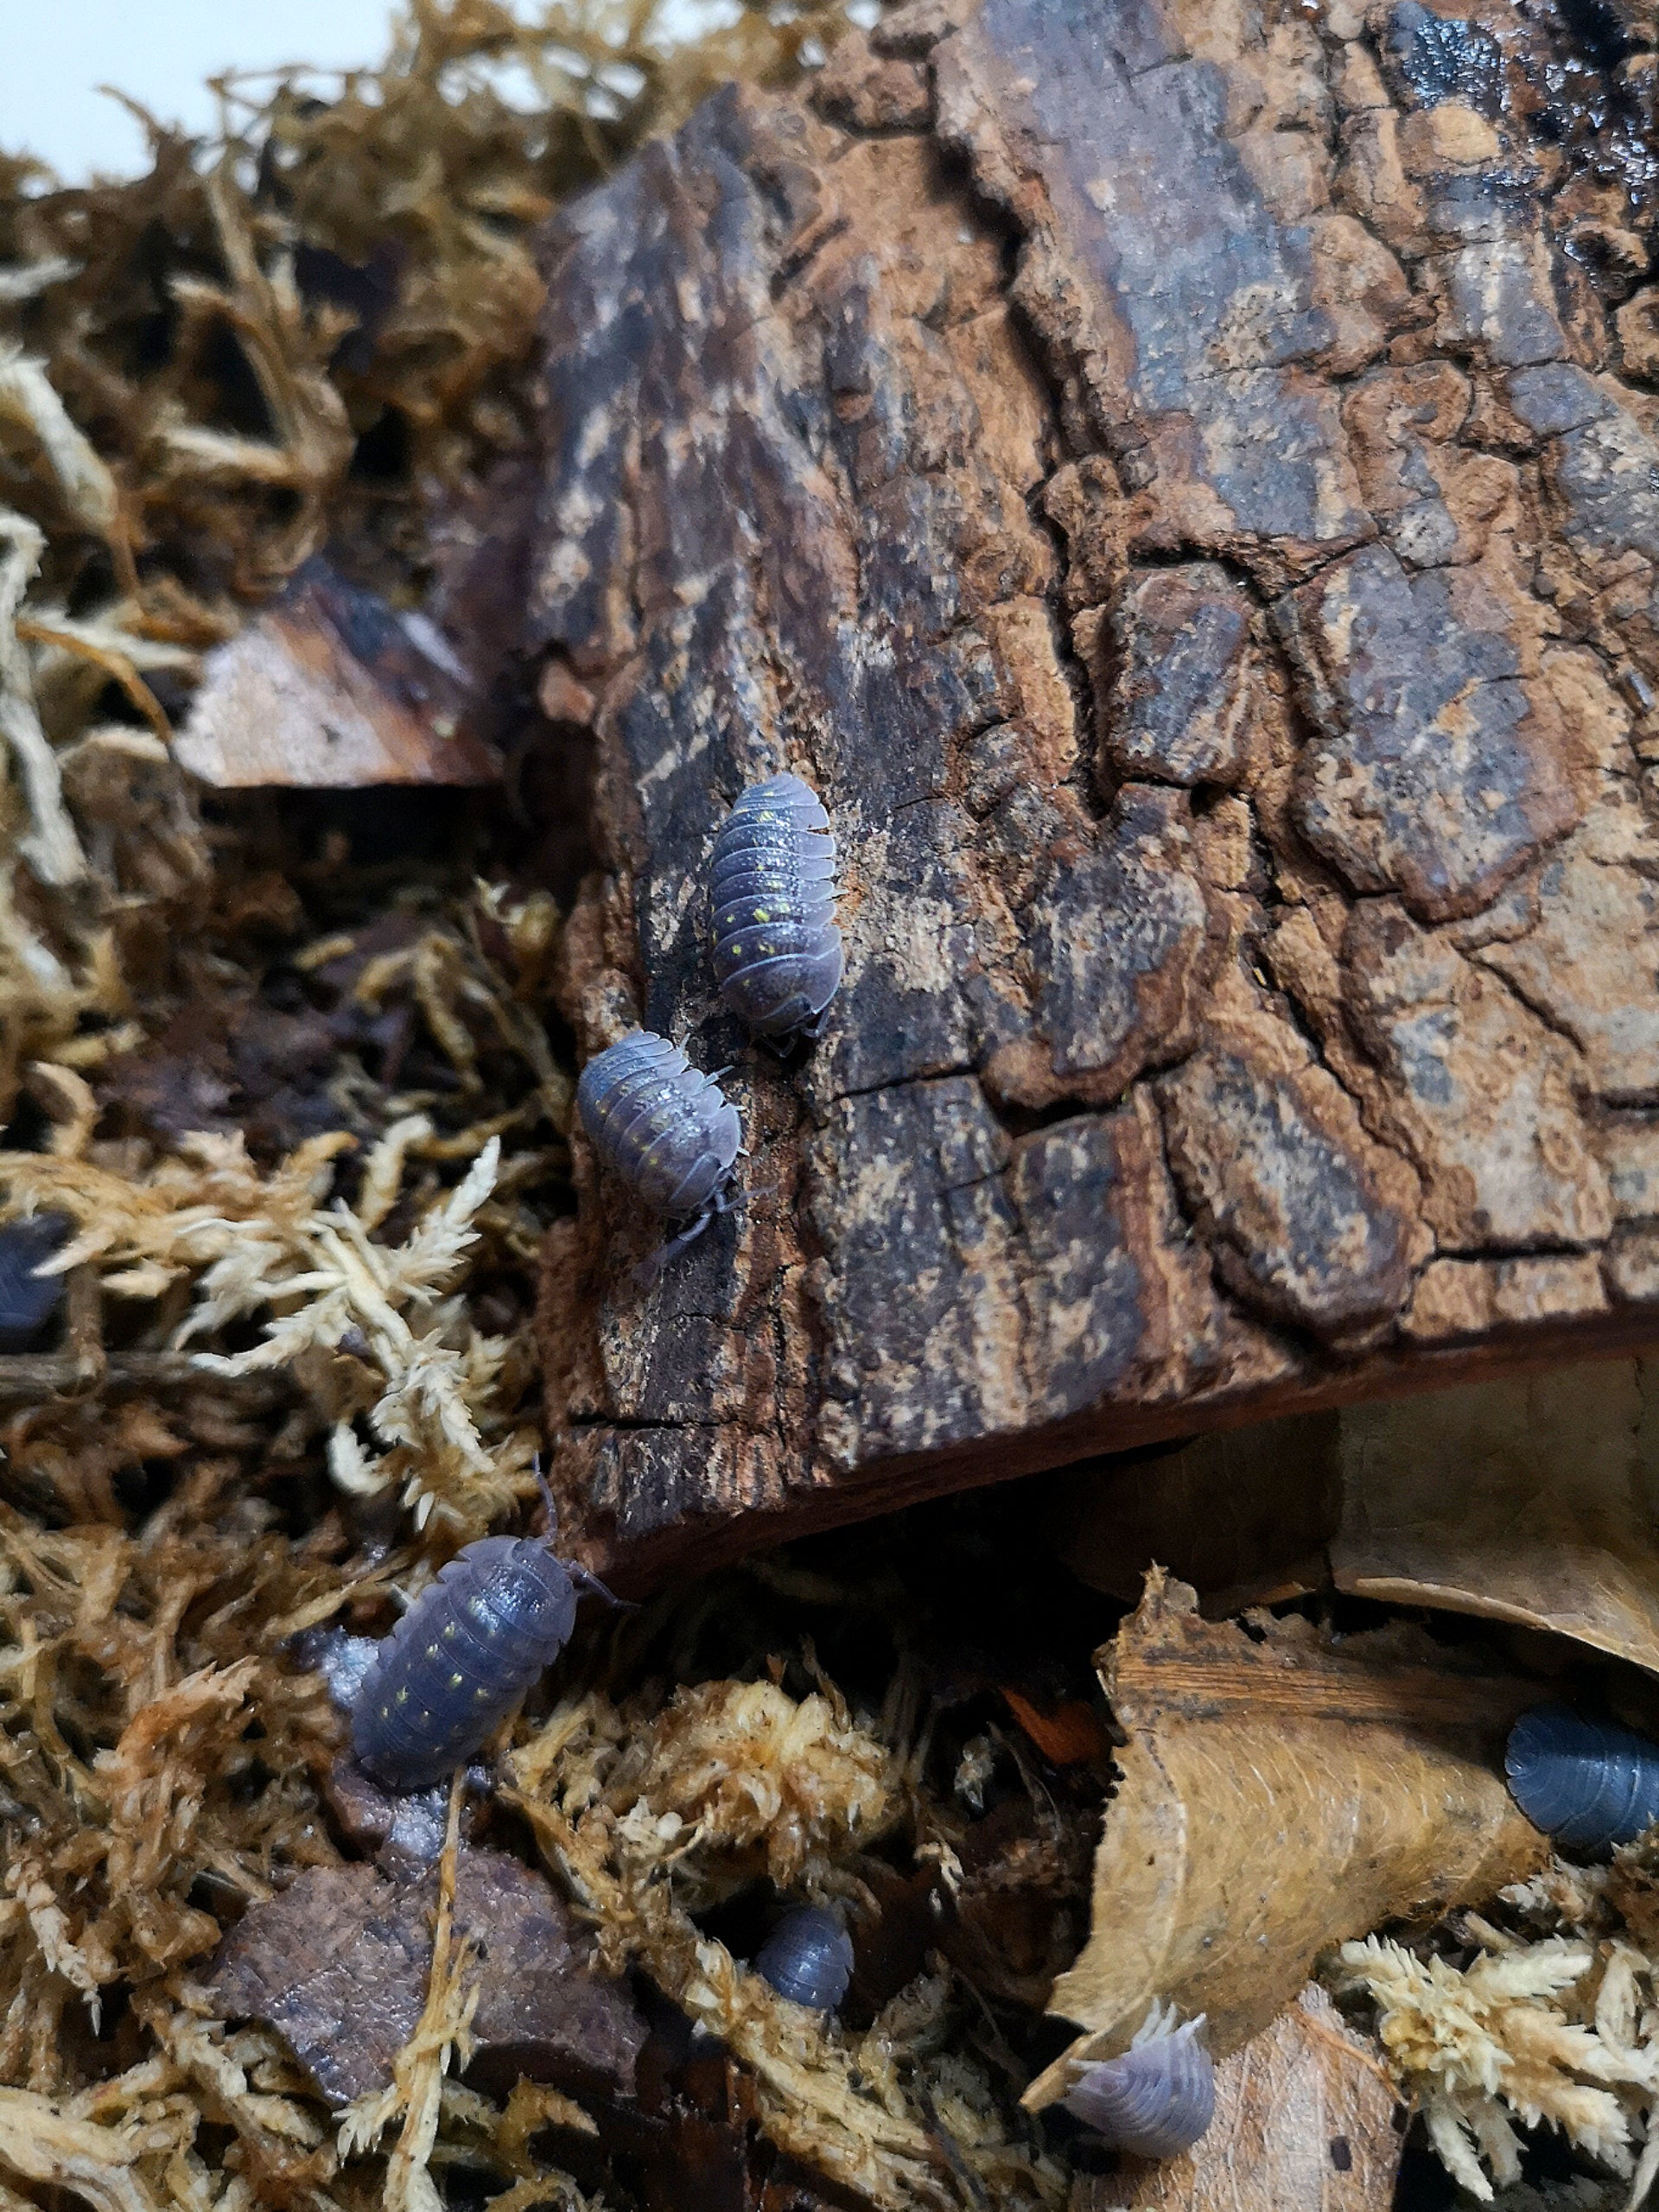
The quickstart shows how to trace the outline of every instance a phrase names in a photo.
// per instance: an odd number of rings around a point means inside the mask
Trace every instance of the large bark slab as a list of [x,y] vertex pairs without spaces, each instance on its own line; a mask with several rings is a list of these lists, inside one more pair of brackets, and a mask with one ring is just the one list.
[[[1659,822],[1649,757],[1659,758],[1659,404],[1654,397],[1652,8],[1360,7],[1352,0],[922,0],[836,54],[809,101],[730,91],[559,219],[548,238],[544,454],[527,563],[526,648],[594,709],[598,860],[567,934],[563,1003],[586,1053],[641,1020],[730,1076],[749,1133],[748,1205],[644,1292],[628,1272],[657,1234],[578,1151],[580,1212],[550,1243],[543,1319],[556,1465],[573,1543],[631,1580],[940,1490],[1229,1421],[1659,1338]],[[753,1052],[712,1001],[701,882],[715,826],[743,785],[789,766],[824,794],[844,850],[849,975],[818,1047],[786,1069]]]

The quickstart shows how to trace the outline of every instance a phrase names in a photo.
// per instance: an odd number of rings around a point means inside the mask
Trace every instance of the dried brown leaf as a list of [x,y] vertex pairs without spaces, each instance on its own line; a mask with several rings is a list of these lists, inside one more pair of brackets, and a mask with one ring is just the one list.
[[1513,1808],[1501,1774],[1502,1738],[1534,1690],[1514,1678],[1475,1671],[1413,1630],[1395,1628],[1333,1641],[1299,1619],[1208,1624],[1198,1617],[1193,1592],[1154,1571],[1139,1608],[1103,1655],[1103,1681],[1128,1741],[1116,1757],[1124,1778],[1109,1807],[1096,1866],[1093,1933],[1078,1961],[1057,1984],[1048,2009],[1087,2031],[1027,2094],[1033,2107],[1064,2095],[1075,2063],[1121,2051],[1155,1999],[1208,2017],[1212,2050],[1224,2056],[1262,2031],[1302,1986],[1319,1951],[1390,1919],[1484,1898],[1543,1863],[1544,1842]]
[[1205,1439],[1110,1478],[1080,1478],[1073,1486],[1065,1541],[1068,1558],[1084,1577],[1120,1596],[1154,1556],[1196,1586],[1211,1616],[1328,1586],[1377,1600],[1477,1614],[1561,1634],[1651,1670],[1659,1669],[1659,1423],[1649,1365],[1611,1360],[1287,1420]]
[[1554,1630],[1651,1669],[1659,1669],[1659,1529],[1653,1512],[1659,1485],[1659,1412],[1651,1367],[1624,1361],[1568,1369],[1344,1412],[1340,1441],[1341,1524],[1331,1548],[1338,1586],[1390,1602],[1442,1606]]

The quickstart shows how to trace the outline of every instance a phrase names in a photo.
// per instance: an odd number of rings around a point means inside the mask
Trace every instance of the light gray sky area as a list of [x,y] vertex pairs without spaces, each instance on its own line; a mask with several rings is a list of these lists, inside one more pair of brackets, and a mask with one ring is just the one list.
[[0,149],[34,153],[73,182],[96,172],[124,175],[144,167],[143,132],[122,106],[95,90],[99,82],[117,85],[163,120],[205,131],[213,127],[214,106],[205,79],[228,68],[265,68],[300,61],[331,69],[377,62],[386,51],[392,0],[0,0]]
[[166,121],[210,130],[215,111],[204,80],[230,67],[262,67],[302,60],[332,67],[361,66],[385,54],[391,0],[0,0],[0,147],[34,153],[73,181],[96,171],[126,175],[144,165],[143,133],[121,105],[95,90],[100,81],[117,85]]

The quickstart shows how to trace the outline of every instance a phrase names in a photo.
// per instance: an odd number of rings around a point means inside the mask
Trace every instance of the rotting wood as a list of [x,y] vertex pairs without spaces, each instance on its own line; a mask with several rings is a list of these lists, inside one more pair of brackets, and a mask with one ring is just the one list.
[[[746,1117],[751,1201],[644,1294],[628,1274],[656,1233],[578,1151],[580,1212],[549,1241],[542,1315],[558,1483],[572,1548],[631,1585],[804,1528],[1163,1435],[1652,1342],[1659,1333],[1659,993],[1652,943],[1659,742],[1659,446],[1648,330],[1655,176],[1652,8],[1472,5],[1454,20],[1416,5],[1216,6],[1209,0],[919,0],[837,52],[810,103],[730,89],[551,226],[543,445],[523,649],[595,697],[597,871],[567,930],[561,1001],[586,1054],[640,1020],[721,1065]],[[745,783],[787,765],[824,794],[844,851],[849,976],[817,1050],[786,1070],[753,1052],[712,1003],[701,878],[717,822]]]

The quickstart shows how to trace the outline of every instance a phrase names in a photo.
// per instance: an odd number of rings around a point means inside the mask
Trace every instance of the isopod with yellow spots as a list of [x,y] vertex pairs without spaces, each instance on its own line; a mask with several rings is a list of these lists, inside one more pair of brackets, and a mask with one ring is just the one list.
[[474,1541],[451,1560],[384,1639],[353,1706],[353,1741],[359,1762],[376,1780],[398,1791],[424,1788],[447,1777],[472,1754],[561,1652],[574,1630],[581,1573],[555,1556],[543,1540],[493,1536]]
[[822,801],[800,777],[785,772],[742,792],[715,840],[709,877],[714,965],[720,996],[740,1014],[753,1034],[784,1053],[799,1039],[816,1039],[843,974],[843,945],[836,915],[836,844]]

